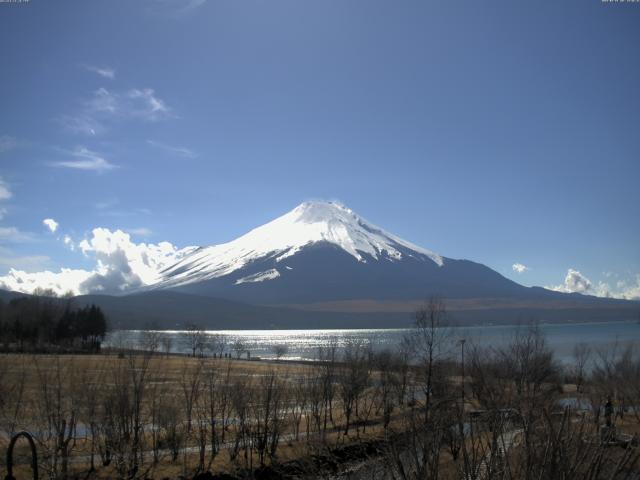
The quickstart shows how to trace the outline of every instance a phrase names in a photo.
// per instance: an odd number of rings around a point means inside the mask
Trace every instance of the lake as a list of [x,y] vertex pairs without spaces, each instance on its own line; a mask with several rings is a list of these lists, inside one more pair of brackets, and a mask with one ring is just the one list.
[[[371,345],[374,350],[396,349],[410,329],[327,329],[325,330],[237,330],[207,331],[206,334],[219,334],[224,336],[229,344],[238,339],[245,341],[252,357],[275,358],[273,350],[275,345],[283,345],[287,347],[287,353],[281,358],[294,360],[305,359],[312,360],[317,358],[318,349],[335,341],[339,349],[350,341],[361,341]],[[608,322],[604,323],[545,324],[539,325],[556,357],[563,362],[571,362],[572,350],[577,343],[585,343],[596,349],[604,348],[616,344],[624,346],[631,343],[640,347],[640,324],[633,322]],[[497,346],[508,342],[518,330],[527,326],[497,325],[495,326],[469,326],[452,328],[454,339],[466,339],[468,345]],[[133,348],[140,346],[141,331],[117,331],[110,333],[105,342],[105,346],[114,346],[121,345]],[[172,336],[172,352],[189,353],[182,331],[165,331],[160,335]]]

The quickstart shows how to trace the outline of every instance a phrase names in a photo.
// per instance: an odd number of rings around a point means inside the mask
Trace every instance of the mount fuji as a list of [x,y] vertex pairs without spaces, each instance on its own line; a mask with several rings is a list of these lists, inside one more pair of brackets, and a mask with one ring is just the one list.
[[470,261],[450,259],[404,240],[370,223],[342,204],[334,202],[306,202],[280,217],[228,243],[197,249],[161,273],[161,279],[152,289],[168,289],[259,304],[297,304],[352,300],[409,300],[437,294],[451,298],[502,296],[515,294],[526,289],[484,266]]

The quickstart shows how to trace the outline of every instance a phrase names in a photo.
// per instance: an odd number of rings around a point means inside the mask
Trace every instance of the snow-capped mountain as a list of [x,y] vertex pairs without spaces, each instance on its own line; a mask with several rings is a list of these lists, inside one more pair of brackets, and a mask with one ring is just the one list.
[[240,279],[235,283],[255,282],[275,279],[280,276],[280,270],[287,268],[284,261],[307,247],[320,243],[326,243],[336,246],[360,262],[367,262],[367,258],[397,260],[402,260],[404,250],[410,256],[434,262],[440,266],[444,265],[442,257],[430,251],[405,241],[368,222],[343,205],[335,202],[305,202],[286,214],[228,243],[200,248],[163,272],[162,287],[179,286],[225,276],[242,269],[254,262],[271,256],[278,267]]
[[264,304],[281,304],[363,299],[390,300],[423,298],[430,293],[456,297],[498,296],[524,288],[482,265],[470,261],[449,259],[400,238],[370,223],[345,206],[335,202],[305,202],[282,216],[228,243],[198,248],[161,273],[161,279],[152,289],[174,289],[185,292]]

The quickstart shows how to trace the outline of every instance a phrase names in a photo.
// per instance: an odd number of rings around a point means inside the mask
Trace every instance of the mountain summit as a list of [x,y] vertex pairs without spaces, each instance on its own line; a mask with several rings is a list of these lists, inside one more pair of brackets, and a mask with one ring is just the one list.
[[174,287],[225,276],[242,269],[261,259],[272,258],[276,267],[247,278],[238,279],[238,283],[262,281],[274,279],[280,276],[280,270],[285,267],[283,261],[304,249],[322,243],[333,245],[352,256],[355,260],[365,263],[369,260],[402,260],[404,255],[423,260],[429,260],[440,266],[444,264],[441,256],[397,237],[368,222],[345,206],[336,202],[317,202],[304,202],[284,215],[228,243],[198,249],[162,273],[163,279],[159,286]]

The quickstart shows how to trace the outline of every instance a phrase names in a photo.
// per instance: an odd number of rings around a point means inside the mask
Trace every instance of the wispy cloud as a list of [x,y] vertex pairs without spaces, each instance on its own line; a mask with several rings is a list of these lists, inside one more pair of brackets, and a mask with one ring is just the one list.
[[132,89],[125,92],[115,92],[102,87],[92,93],[92,97],[85,102],[86,109],[93,114],[107,118],[111,118],[132,119],[137,118],[149,121],[155,121],[166,118],[171,117],[171,110],[164,100],[157,95],[152,88]]
[[[0,226],[0,242],[14,242],[31,241],[31,235],[22,232],[16,227],[8,226]],[[9,184],[0,177],[0,202],[2,202],[10,199],[14,196],[9,185]],[[7,209],[2,205],[0,203],[0,220],[4,219],[7,213]]]
[[24,232],[20,230],[16,227],[0,227],[0,240],[8,242],[16,243],[30,241],[34,239],[31,234]]
[[80,146],[67,153],[75,159],[70,160],[55,162],[51,164],[52,166],[84,170],[95,171],[100,173],[117,168],[117,166],[109,162],[99,154],[90,150],[82,146]]
[[147,88],[143,89],[132,89],[127,93],[128,98],[134,101],[133,107],[130,111],[131,114],[142,117],[148,120],[155,121],[170,116],[171,111],[165,102],[156,95],[153,89]]
[[11,150],[17,147],[18,146],[18,142],[16,138],[8,135],[4,135],[0,136],[0,153],[3,153]]
[[88,100],[86,102],[87,107],[93,112],[98,113],[116,114],[122,107],[118,104],[120,103],[119,96],[116,94],[111,92],[105,88],[101,87],[93,93],[93,96]]
[[151,210],[146,208],[134,208],[129,210],[119,209],[101,209],[99,215],[105,217],[130,217],[142,215],[151,215]]
[[173,16],[179,17],[190,13],[205,5],[208,0],[149,0],[148,4],[150,13]]
[[113,79],[115,78],[115,70],[111,68],[107,67],[101,67],[90,65],[85,65],[86,70],[95,73],[104,78]]
[[8,184],[0,177],[0,200],[6,200],[11,198],[12,197],[12,193]]
[[197,154],[192,150],[185,147],[173,146],[152,140],[147,140],[147,143],[152,146],[163,150],[168,153],[174,154],[186,158],[196,158]]
[[37,271],[48,267],[51,263],[50,257],[42,255],[24,256],[17,256],[12,254],[13,252],[3,248],[0,252],[0,268],[4,269],[9,268],[19,269],[27,271]]
[[521,274],[530,269],[528,267],[521,263],[514,263],[512,266],[513,271],[514,271],[519,274]]
[[153,88],[136,88],[125,91],[113,91],[104,87],[100,87],[87,98],[81,101],[81,107],[76,113],[60,115],[55,119],[64,129],[72,133],[93,136],[103,134],[111,124],[124,121],[139,120],[153,122],[171,118],[176,118],[166,101],[159,97]]
[[62,115],[56,119],[63,128],[68,131],[75,134],[81,134],[94,136],[102,133],[106,130],[103,124],[87,114],[79,114],[75,115]]
[[143,215],[147,216],[152,214],[150,209],[142,207],[127,209],[120,207],[118,198],[111,198],[95,203],[94,206],[98,211],[98,215],[105,217],[130,217]]
[[152,235],[153,233],[151,229],[144,227],[138,227],[140,228],[136,228],[128,229],[126,230],[128,234],[144,237],[148,237]]
[[95,203],[94,205],[96,209],[103,210],[108,209],[113,207],[119,203],[119,200],[116,198],[111,198]]
[[55,233],[59,226],[59,223],[54,220],[55,219],[49,218],[47,218],[42,221],[43,225],[47,227],[50,231],[50,232]]

